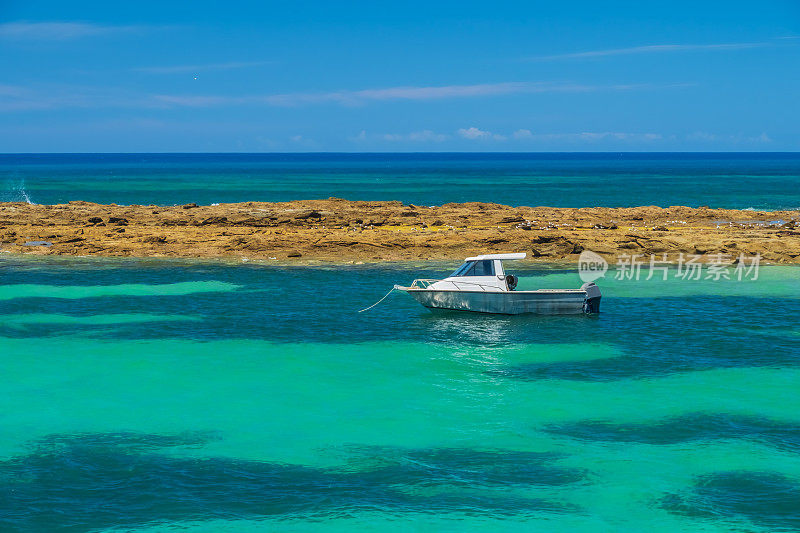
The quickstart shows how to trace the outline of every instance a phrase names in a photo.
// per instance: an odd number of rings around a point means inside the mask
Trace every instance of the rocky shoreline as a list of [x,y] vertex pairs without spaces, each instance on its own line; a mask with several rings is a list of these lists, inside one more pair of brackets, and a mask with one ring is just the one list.
[[283,263],[412,261],[417,260],[459,260],[476,253],[527,252],[531,262],[575,262],[581,250],[591,250],[611,260],[624,254],[657,255],[675,263],[681,254],[722,257],[733,262],[740,254],[750,257],[759,254],[765,263],[800,263],[800,211],[761,211],[679,207],[585,208],[513,207],[487,203],[452,203],[439,206],[421,206],[392,202],[350,201],[332,198],[325,200],[272,203],[252,202],[203,206],[126,206],[73,202],[57,205],[35,205],[23,203],[0,203],[0,250],[5,253],[77,256],[171,257],[271,260]]

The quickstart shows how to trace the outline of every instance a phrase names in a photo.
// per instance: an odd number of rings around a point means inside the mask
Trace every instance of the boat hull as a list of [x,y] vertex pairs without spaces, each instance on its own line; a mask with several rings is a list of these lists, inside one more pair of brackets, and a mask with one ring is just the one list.
[[[512,315],[528,313],[537,314],[580,314],[586,312],[585,304],[587,300],[587,293],[581,290],[517,291],[495,292],[473,291],[461,291],[418,289],[408,289],[407,292],[425,307],[430,309],[457,310],[487,313]],[[597,308],[599,311],[599,298],[597,298]]]

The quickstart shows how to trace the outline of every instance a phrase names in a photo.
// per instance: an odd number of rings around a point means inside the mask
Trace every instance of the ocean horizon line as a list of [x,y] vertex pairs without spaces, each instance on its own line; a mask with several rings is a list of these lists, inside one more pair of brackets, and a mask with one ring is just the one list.
[[296,160],[335,158],[348,159],[389,159],[404,160],[416,158],[434,160],[441,159],[456,160],[485,159],[523,160],[527,159],[597,160],[623,159],[637,160],[657,158],[666,159],[685,159],[689,160],[702,159],[800,159],[800,152],[778,151],[773,152],[763,151],[728,151],[716,152],[694,151],[656,151],[650,152],[628,151],[602,151],[596,152],[582,151],[566,152],[562,151],[522,152],[454,152],[450,151],[436,152],[359,152],[319,151],[317,152],[4,152],[0,153],[0,163],[8,162],[17,163],[24,162],[24,158],[46,159],[155,157],[172,158],[249,158],[255,160],[285,159]]

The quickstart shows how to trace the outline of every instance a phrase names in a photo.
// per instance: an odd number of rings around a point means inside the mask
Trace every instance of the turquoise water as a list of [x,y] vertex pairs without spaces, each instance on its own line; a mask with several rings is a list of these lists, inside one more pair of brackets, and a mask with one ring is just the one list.
[[679,154],[659,153],[529,154],[330,154],[0,154],[0,201],[29,201],[43,205],[78,200],[102,203],[175,205],[193,202],[200,204],[255,201],[283,201],[337,197],[353,200],[394,200],[423,205],[439,205],[449,202],[480,201],[515,205],[569,207],[606,206],[680,205],[762,210],[800,209],[800,153],[744,153]]
[[[399,292],[368,313],[355,312],[379,299],[393,284],[443,275],[455,264],[284,268],[256,264],[226,265],[203,262],[5,258],[0,263],[0,531],[521,531],[776,531],[800,529],[800,267],[762,266],[758,281],[600,280],[605,295],[600,316],[501,317],[465,314],[431,314]],[[520,288],[580,286],[576,271],[543,268],[521,271]]]

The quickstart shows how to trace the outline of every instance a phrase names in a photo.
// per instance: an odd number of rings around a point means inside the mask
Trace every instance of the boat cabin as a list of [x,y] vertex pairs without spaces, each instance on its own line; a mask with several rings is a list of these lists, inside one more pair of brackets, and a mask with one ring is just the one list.
[[432,284],[429,288],[436,290],[448,290],[492,292],[513,291],[516,286],[517,280],[515,276],[506,274],[503,265],[503,260],[517,260],[526,258],[526,253],[509,253],[507,254],[488,254],[466,258],[464,263],[449,276],[445,279]]

